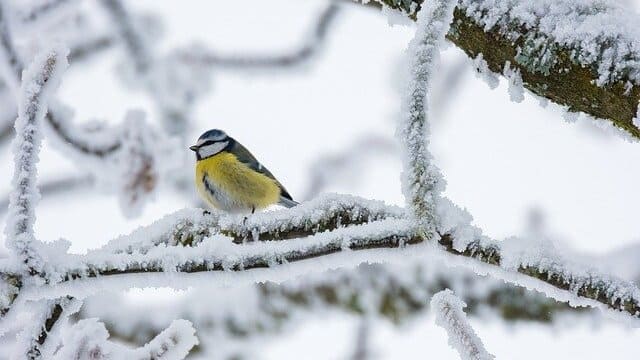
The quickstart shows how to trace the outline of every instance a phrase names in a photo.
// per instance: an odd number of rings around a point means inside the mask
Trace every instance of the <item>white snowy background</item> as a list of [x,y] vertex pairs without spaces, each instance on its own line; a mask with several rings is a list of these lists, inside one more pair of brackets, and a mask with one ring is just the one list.
[[[472,63],[460,49],[450,46],[443,53],[433,86],[431,150],[448,183],[445,195],[474,215],[474,223],[495,239],[528,232],[532,217],[543,218],[544,230],[560,247],[572,248],[593,264],[623,277],[640,268],[640,190],[640,146],[585,118],[567,120],[560,108],[552,104],[546,107],[528,93],[522,103],[510,102],[505,78],[494,91],[475,75]],[[344,2],[319,54],[296,68],[244,71],[213,69],[211,91],[199,102],[194,115],[193,142],[205,129],[221,128],[244,144],[276,175],[294,197],[302,201],[311,181],[312,165],[327,155],[343,155],[360,139],[374,136],[393,141],[400,107],[399,78],[405,49],[415,30],[413,23],[390,26],[387,18],[377,10]],[[160,52],[197,41],[226,54],[279,54],[300,47],[325,2],[288,0],[200,1],[138,0],[125,3],[134,12],[155,14],[162,20],[163,32],[156,45]],[[470,316],[470,322],[487,348],[498,359],[600,359],[613,356],[626,360],[640,357],[640,331],[609,319],[595,322],[592,317],[557,318],[553,324],[507,323],[496,317]],[[123,217],[116,197],[93,189],[44,197],[37,209],[36,236],[49,242],[62,237],[71,241],[71,252],[83,253],[166,214],[191,205],[193,200],[166,187],[134,220]],[[157,110],[144,94],[127,90],[113,73],[123,51],[117,47],[105,55],[68,70],[57,95],[75,109],[76,119],[103,119],[117,124],[130,108],[145,109],[153,120]],[[351,353],[360,321],[339,311],[308,313],[287,327],[284,332],[257,344],[256,354],[265,359],[346,359]],[[434,324],[433,314],[421,315],[398,327],[384,320],[372,321],[370,345],[375,359],[458,359],[457,353],[447,345],[446,331]],[[391,149],[360,155],[354,166],[332,175],[323,192],[347,193],[402,205],[399,151]],[[56,179],[79,170],[59,152],[51,149],[45,140],[38,171],[41,179]],[[146,303],[170,307],[188,292],[166,289],[128,290],[127,299],[132,303]],[[11,154],[6,143],[0,149],[0,194],[8,193],[12,170]],[[223,302],[243,304],[230,291],[220,290],[212,304]],[[637,12],[640,2],[626,1],[625,5]]]

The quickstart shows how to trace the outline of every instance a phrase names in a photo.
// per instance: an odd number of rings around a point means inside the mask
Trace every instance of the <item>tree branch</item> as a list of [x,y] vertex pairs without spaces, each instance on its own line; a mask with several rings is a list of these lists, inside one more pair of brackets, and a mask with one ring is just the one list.
[[10,198],[6,230],[7,244],[25,265],[31,275],[42,273],[44,266],[44,261],[38,253],[33,227],[35,222],[35,207],[40,195],[36,184],[37,171],[36,166],[42,141],[41,124],[47,110],[47,103],[50,93],[58,86],[60,74],[67,66],[65,50],[54,48],[37,57],[24,75],[16,123],[16,129],[17,135],[13,143],[15,164],[13,182],[13,191]]
[[93,359],[97,360],[118,359],[163,360],[173,360],[184,359],[192,348],[199,343],[190,322],[183,320],[173,321],[169,327],[158,334],[145,345],[135,349],[130,349],[122,345],[108,341],[109,334],[103,324],[94,319],[87,319],[77,322],[67,333],[62,348],[54,355],[54,360],[81,359]]
[[[407,220],[387,219],[361,225],[351,226],[313,235],[308,237],[275,242],[265,241],[250,245],[233,244],[231,238],[214,236],[194,247],[159,247],[150,249],[145,253],[107,255],[101,252],[91,253],[82,258],[71,257],[56,265],[56,279],[62,282],[106,276],[141,273],[178,272],[188,273],[203,272],[237,272],[263,268],[276,268],[281,265],[293,263],[347,251],[368,251],[367,261],[383,261],[388,257],[372,250],[377,249],[404,248],[409,249],[416,247],[414,251],[424,250],[428,248],[420,237],[410,231]],[[482,237],[469,242],[461,249],[454,247],[454,237],[447,234],[437,240],[443,249],[452,254],[477,261],[461,261],[462,265],[475,269],[480,262],[491,266],[482,268],[484,272],[521,286],[533,287],[560,301],[581,298],[594,301],[581,303],[593,306],[598,302],[603,307],[626,313],[635,318],[640,318],[640,292],[635,285],[614,277],[603,275],[593,269],[568,264],[566,260],[545,256],[538,259],[530,258],[528,263],[522,263],[515,268],[516,258],[503,254],[501,244]],[[552,293],[540,283],[545,283],[558,290]],[[532,282],[526,279],[536,279],[541,282]],[[513,276],[515,271],[521,276]]]
[[[636,138],[640,138],[640,129],[633,124],[633,119],[638,117],[638,106],[640,99],[640,42],[636,34],[637,17],[613,5],[595,1],[590,4],[548,1],[540,4],[541,11],[537,13],[527,9],[528,0],[505,2],[495,8],[495,2],[487,1],[464,0],[459,3],[454,13],[454,21],[446,38],[460,48],[472,59],[482,55],[492,73],[502,74],[506,64],[520,72],[524,87],[535,94],[567,107],[569,111],[585,113],[594,117],[608,120],[617,127],[626,131]],[[381,4],[401,11],[414,20],[424,0],[374,0]],[[592,23],[597,23],[597,28],[590,27]]]
[[73,312],[77,311],[77,306],[72,306],[75,300],[70,297],[65,297],[54,300],[42,301],[38,303],[34,304],[35,308],[34,320],[19,333],[18,338],[17,348],[14,352],[13,359],[25,359],[34,360],[43,358],[43,348],[49,337],[50,332],[59,321],[69,316]]
[[268,56],[252,55],[242,55],[236,56],[222,55],[210,49],[184,50],[180,52],[180,57],[187,62],[196,64],[234,69],[267,68],[276,68],[294,66],[310,59],[320,50],[322,44],[325,42],[328,30],[339,12],[340,7],[335,0],[329,0],[329,4],[322,12],[319,16],[311,32],[311,36],[305,42],[302,46],[293,52],[288,54]]
[[436,323],[447,331],[450,345],[457,350],[460,355],[461,359],[486,360],[491,360],[496,358],[486,350],[482,342],[468,322],[463,309],[467,305],[449,290],[445,290],[433,295],[431,302],[431,308],[436,317]]

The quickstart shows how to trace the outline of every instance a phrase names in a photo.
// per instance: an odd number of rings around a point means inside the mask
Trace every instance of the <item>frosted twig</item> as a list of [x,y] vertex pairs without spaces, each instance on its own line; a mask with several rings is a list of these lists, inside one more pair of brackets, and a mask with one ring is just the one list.
[[405,201],[420,234],[426,238],[430,238],[435,235],[438,224],[435,208],[436,201],[444,187],[443,180],[439,171],[432,161],[432,157],[428,149],[428,136],[429,130],[427,102],[428,91],[434,65],[439,55],[439,47],[442,42],[451,22],[453,9],[455,4],[453,0],[429,1],[418,14],[418,20],[416,33],[410,44],[408,53],[410,62],[408,85],[402,106],[403,115],[398,128],[398,135],[403,148],[404,160],[404,166],[402,184],[405,195]]
[[69,296],[55,300],[43,300],[33,304],[34,311],[33,318],[25,328],[19,333],[15,349],[12,358],[16,360],[23,359],[35,360],[43,358],[43,347],[48,339],[50,333],[56,324],[62,319],[70,315],[78,309],[77,302]]
[[463,310],[466,305],[448,289],[435,294],[432,298],[431,303],[431,308],[436,317],[436,324],[442,327],[447,331],[449,339],[449,344],[458,351],[462,360],[493,360],[495,357],[486,351],[482,342],[468,322]]
[[75,64],[88,58],[100,52],[100,51],[108,49],[116,43],[115,36],[107,35],[93,37],[74,44],[70,47],[70,52],[68,57],[71,64]]
[[87,319],[77,322],[65,335],[62,348],[54,355],[53,360],[84,359],[104,360],[111,359],[154,360],[177,360],[184,359],[192,348],[199,343],[194,328],[188,320],[174,320],[170,326],[145,345],[136,349],[132,349],[108,340],[109,334],[104,325],[95,319]]
[[[51,109],[46,115],[47,123],[53,134],[60,138],[62,143],[76,151],[90,156],[94,156],[100,158],[110,155],[119,150],[120,144],[119,139],[115,138],[108,142],[104,141],[100,144],[96,145],[93,137],[84,136],[81,131],[77,131],[71,121],[71,115],[62,111],[51,111],[56,109]],[[0,7],[0,48],[2,63],[0,63],[0,68],[4,69],[4,79],[9,88],[17,88],[23,68],[23,65],[12,39],[8,25],[4,16],[7,11],[7,3],[2,3]],[[0,135],[9,134],[11,129],[0,130]]]
[[43,119],[47,110],[47,104],[50,94],[58,85],[60,76],[67,66],[66,55],[68,50],[60,48],[54,48],[44,52],[37,57],[24,74],[20,99],[18,106],[18,118],[16,122],[16,137],[13,143],[15,164],[13,182],[13,190],[10,200],[6,230],[7,244],[17,255],[32,275],[43,271],[44,264],[41,256],[36,249],[36,241],[33,228],[35,221],[35,205],[40,196],[37,188],[36,181],[37,170],[36,165],[42,140],[41,128]]
[[331,24],[338,14],[340,7],[335,0],[328,0],[329,4],[322,12],[319,16],[313,28],[311,35],[304,45],[289,54],[268,56],[252,55],[232,56],[219,54],[212,50],[208,49],[184,50],[180,52],[180,56],[184,61],[197,64],[243,70],[249,68],[273,68],[294,66],[311,58],[318,52],[325,41],[328,30]]
[[134,62],[137,73],[143,73],[147,71],[152,61],[150,51],[132,20],[130,15],[120,0],[102,0],[101,2],[114,23],[127,50]]

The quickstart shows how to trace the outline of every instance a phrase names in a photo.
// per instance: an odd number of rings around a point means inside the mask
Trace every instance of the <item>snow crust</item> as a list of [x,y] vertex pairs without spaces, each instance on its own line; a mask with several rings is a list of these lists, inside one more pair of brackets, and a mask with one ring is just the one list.
[[628,80],[640,86],[640,30],[637,25],[639,16],[613,1],[603,0],[574,0],[566,1],[544,0],[533,1],[523,0],[460,0],[460,6],[465,13],[488,31],[496,28],[513,42],[524,40],[524,45],[518,49],[517,59],[520,64],[537,72],[547,72],[556,63],[555,52],[559,47],[567,49],[573,60],[582,65],[593,67],[598,75],[596,82],[599,87],[621,80]]

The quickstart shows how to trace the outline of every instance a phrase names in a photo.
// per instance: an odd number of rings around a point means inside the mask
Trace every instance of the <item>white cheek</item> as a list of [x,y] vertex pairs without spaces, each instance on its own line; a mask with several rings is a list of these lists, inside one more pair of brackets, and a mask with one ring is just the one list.
[[206,158],[214,155],[222,151],[228,144],[228,142],[218,142],[220,143],[215,143],[210,145],[204,146],[198,149],[198,152],[201,158]]

